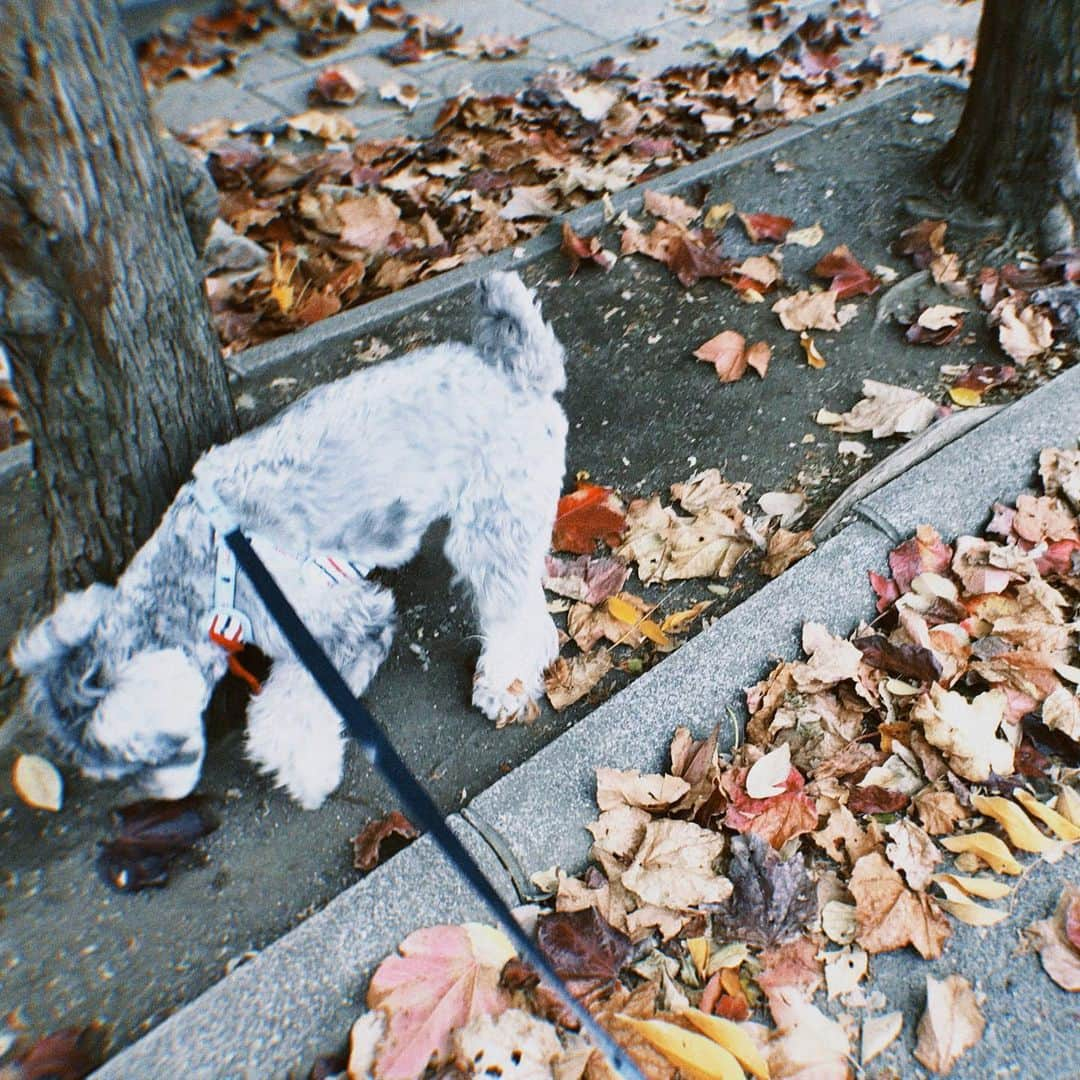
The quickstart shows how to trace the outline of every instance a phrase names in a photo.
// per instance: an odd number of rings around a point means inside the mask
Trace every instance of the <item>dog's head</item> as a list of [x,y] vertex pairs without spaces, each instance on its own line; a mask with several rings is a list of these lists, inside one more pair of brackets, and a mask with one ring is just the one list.
[[114,600],[114,589],[95,584],[84,591],[67,594],[51,615],[18,640],[12,651],[12,663],[27,680],[25,701],[29,709],[44,725],[48,735],[86,775],[99,779],[136,778],[147,793],[163,798],[179,798],[191,791],[199,779],[204,750],[201,716],[209,696],[209,687],[199,667],[180,649],[146,649],[124,653],[118,642],[105,639],[105,621]]

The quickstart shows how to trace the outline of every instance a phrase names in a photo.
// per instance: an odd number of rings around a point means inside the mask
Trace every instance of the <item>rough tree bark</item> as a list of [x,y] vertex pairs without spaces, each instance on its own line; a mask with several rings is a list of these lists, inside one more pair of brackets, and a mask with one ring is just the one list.
[[939,177],[949,190],[969,198],[988,211],[1000,214],[1010,223],[1036,232],[1048,252],[1074,246],[1080,233],[1080,158],[1077,127],[1080,104],[1080,0],[985,0],[978,35],[975,71],[959,126],[939,159]]
[[95,580],[112,581],[150,533],[203,448],[236,434],[235,415],[204,292],[193,234],[202,242],[213,216],[206,188],[177,145],[162,153],[130,49],[122,36],[114,0],[0,0],[0,340],[7,347],[34,450],[50,524],[49,587],[51,594]]

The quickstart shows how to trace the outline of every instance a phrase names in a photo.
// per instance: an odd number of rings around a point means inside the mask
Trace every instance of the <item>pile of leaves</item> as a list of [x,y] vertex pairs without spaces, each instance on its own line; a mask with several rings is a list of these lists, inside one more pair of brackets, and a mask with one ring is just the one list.
[[516,94],[480,96],[465,92],[444,104],[431,137],[363,141],[342,114],[314,109],[269,125],[210,124],[183,137],[205,160],[222,194],[222,217],[234,234],[258,245],[265,257],[257,264],[212,266],[207,289],[226,353],[242,349],[519,242],[543,229],[551,218],[712,153],[722,147],[816,112],[908,70],[925,69],[939,62],[878,49],[866,59],[844,63],[844,54],[873,24],[861,1],[836,0],[829,15],[809,15],[796,25],[777,15],[777,29],[748,32],[715,44],[716,60],[672,67],[654,78],[637,77],[625,64],[605,59],[582,71],[550,70]]
[[[559,973],[648,1076],[850,1078],[856,1035],[865,1066],[901,1035],[904,1020],[869,979],[872,955],[912,946],[925,959],[941,957],[956,921],[988,927],[1010,917],[1000,902],[1019,886],[1025,860],[1074,858],[1080,835],[1080,654],[1076,614],[1080,596],[1080,449],[1046,449],[1039,458],[1043,490],[997,506],[984,537],[960,536],[951,546],[929,525],[890,553],[890,576],[870,574],[879,616],[844,639],[813,623],[803,627],[804,660],[781,661],[747,693],[746,743],[721,754],[716,731],[701,740],[678,728],[665,774],[599,769],[590,868],[580,877],[555,868],[533,879],[553,897],[548,908],[521,915],[535,919],[537,941]],[[595,1078],[611,1075],[502,935],[488,927],[433,927],[411,934],[371,978],[368,1007],[352,1030],[349,1061],[320,1063],[321,1076],[338,1069],[351,1079],[490,1074]],[[928,979],[926,1010],[913,1040],[915,1057],[929,1071],[944,1075],[981,1036],[986,1023],[969,979],[956,974]],[[1065,886],[1056,911],[1026,932],[1048,975],[1066,990],[1080,991],[1080,889]],[[812,1000],[820,989],[845,1010],[835,1020]]]
[[[633,570],[641,587],[700,579],[717,583],[731,576],[745,555],[757,549],[762,556],[757,568],[771,578],[814,549],[811,531],[794,532],[789,529],[808,508],[802,492],[768,492],[759,497],[757,519],[743,507],[751,485],[726,481],[717,468],[697,472],[686,481],[672,485],[670,495],[684,513],[663,504],[659,495],[633,500],[626,508],[614,490],[586,481],[560,500],[551,544],[556,553],[547,557],[543,587],[557,597],[548,603],[552,615],[566,615],[562,654],[547,672],[546,691],[550,704],[559,712],[591,692],[614,666],[634,676],[678,645],[678,639],[706,614],[715,601],[703,599],[684,609],[659,613],[680,595],[676,587],[654,604],[624,588]],[[723,597],[731,591],[727,585],[711,584],[708,589]],[[612,553],[597,554],[598,545]]]

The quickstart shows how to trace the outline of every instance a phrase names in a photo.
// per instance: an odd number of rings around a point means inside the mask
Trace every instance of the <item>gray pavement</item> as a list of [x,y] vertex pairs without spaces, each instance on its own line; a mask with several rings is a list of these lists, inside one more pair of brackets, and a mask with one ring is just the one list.
[[[641,74],[653,74],[673,64],[704,61],[710,55],[705,43],[747,26],[748,5],[742,0],[713,0],[698,14],[671,0],[585,5],[573,0],[417,0],[405,5],[409,11],[446,20],[463,27],[462,41],[484,34],[510,34],[530,38],[527,53],[500,61],[466,59],[443,54],[415,64],[392,66],[377,51],[401,38],[403,31],[371,27],[328,54],[308,60],[295,49],[296,30],[282,26],[266,33],[247,50],[234,71],[195,82],[175,79],[151,96],[163,123],[178,130],[223,116],[238,123],[267,122],[308,109],[307,94],[318,71],[330,65],[347,67],[368,84],[359,104],[342,111],[367,137],[389,137],[400,133],[427,134],[443,100],[469,85],[481,93],[513,93],[531,76],[554,64],[579,67],[606,56],[626,57]],[[865,43],[921,44],[940,32],[974,38],[980,5],[949,0],[880,0],[881,24]],[[134,38],[165,23],[182,27],[194,9],[212,9],[214,4],[179,0],[175,3],[123,4],[129,34]],[[412,115],[395,103],[379,100],[378,87],[388,80],[418,86],[421,101]],[[794,13],[825,8],[821,0],[797,0],[785,6]],[[658,40],[649,50],[634,49],[631,44],[642,32]]]

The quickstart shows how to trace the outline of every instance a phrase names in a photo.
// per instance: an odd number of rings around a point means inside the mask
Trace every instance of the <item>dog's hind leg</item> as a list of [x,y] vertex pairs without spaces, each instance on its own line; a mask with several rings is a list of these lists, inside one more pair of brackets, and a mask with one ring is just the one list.
[[[304,667],[295,658],[286,644],[273,634],[270,646],[274,666],[260,693],[248,705],[246,753],[261,771],[271,774],[304,809],[317,809],[342,780],[345,745],[340,717]],[[389,591],[365,580],[307,593],[299,613],[356,695],[362,694],[390,649],[394,625],[393,599]]]

